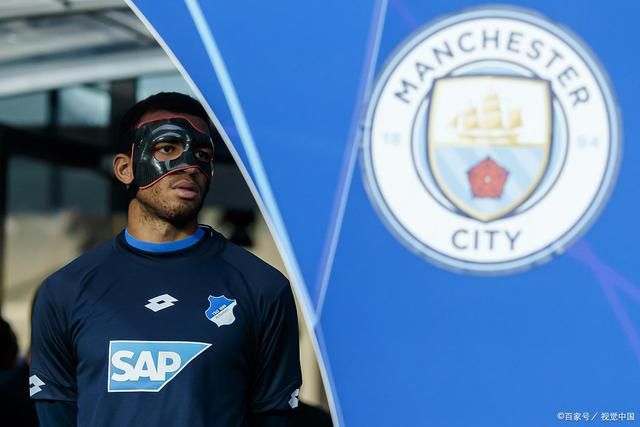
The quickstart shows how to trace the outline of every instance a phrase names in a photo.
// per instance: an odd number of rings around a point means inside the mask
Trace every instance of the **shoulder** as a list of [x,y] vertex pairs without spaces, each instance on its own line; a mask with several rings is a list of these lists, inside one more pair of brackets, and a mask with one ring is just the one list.
[[243,278],[248,286],[259,293],[267,296],[276,297],[285,291],[289,289],[289,281],[281,272],[260,258],[249,251],[232,243],[227,241],[225,246],[220,255],[223,260],[232,268],[236,270]]
[[113,245],[113,240],[109,240],[90,250],[59,269],[47,277],[44,281],[38,293],[38,299],[45,298],[57,304],[71,303],[80,291],[82,287],[98,268],[103,265],[114,254]]

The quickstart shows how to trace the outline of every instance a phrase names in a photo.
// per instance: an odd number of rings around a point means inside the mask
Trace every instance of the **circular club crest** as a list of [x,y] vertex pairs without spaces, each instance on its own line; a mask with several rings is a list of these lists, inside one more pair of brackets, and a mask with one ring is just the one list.
[[362,152],[365,178],[373,203],[396,236],[430,260],[456,270],[490,273],[512,271],[540,263],[563,250],[585,230],[600,211],[614,182],[621,150],[619,120],[611,89],[605,75],[594,56],[577,37],[540,16],[515,9],[486,8],[464,12],[428,25],[413,35],[390,57],[375,87],[367,112]]

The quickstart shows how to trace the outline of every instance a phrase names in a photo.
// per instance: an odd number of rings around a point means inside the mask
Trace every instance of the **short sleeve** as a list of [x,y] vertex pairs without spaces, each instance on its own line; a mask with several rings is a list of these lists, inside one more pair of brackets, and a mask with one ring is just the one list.
[[261,412],[289,410],[296,407],[298,402],[297,398],[302,381],[301,376],[299,356],[299,347],[298,324],[295,304],[288,281],[283,278],[286,286],[282,286],[275,299],[269,303],[263,312],[261,332],[257,351],[255,373],[251,403],[252,412],[257,413]]
[[71,401],[77,401],[77,391],[75,377],[75,361],[69,325],[69,308],[64,304],[65,298],[59,291],[65,291],[60,285],[52,290],[49,282],[45,281],[38,294],[34,309],[32,323],[32,360],[29,379],[30,393],[32,399]]

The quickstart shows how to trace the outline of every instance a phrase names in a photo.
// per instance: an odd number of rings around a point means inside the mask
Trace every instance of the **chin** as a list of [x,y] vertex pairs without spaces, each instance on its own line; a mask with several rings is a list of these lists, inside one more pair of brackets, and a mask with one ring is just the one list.
[[197,200],[182,200],[162,212],[164,219],[175,225],[183,225],[196,219],[200,210],[201,210],[203,203],[203,199]]
[[177,227],[181,227],[197,219],[198,210],[194,209],[178,209],[160,213],[159,217],[172,224]]

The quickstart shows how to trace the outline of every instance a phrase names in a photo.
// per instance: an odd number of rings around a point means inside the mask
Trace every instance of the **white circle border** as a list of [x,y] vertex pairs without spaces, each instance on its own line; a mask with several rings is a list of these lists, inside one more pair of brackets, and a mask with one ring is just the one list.
[[[539,13],[528,9],[517,7],[481,6],[468,9],[429,22],[412,33],[389,55],[375,84],[368,101],[362,128],[361,150],[362,174],[365,187],[374,207],[385,224],[402,244],[436,265],[455,272],[491,275],[512,273],[543,264],[562,252],[584,234],[595,221],[605,206],[617,178],[622,156],[622,119],[610,80],[596,56],[581,38],[563,25],[554,23]],[[466,261],[443,254],[431,248],[411,234],[396,218],[380,193],[372,166],[370,148],[373,117],[382,91],[398,65],[407,54],[426,39],[448,26],[479,18],[501,18],[512,19],[536,26],[547,31],[562,41],[577,54],[592,72],[602,94],[609,119],[609,139],[610,147],[604,175],[601,180],[598,191],[589,207],[575,224],[561,236],[544,248],[517,259],[500,262],[480,262]]]

